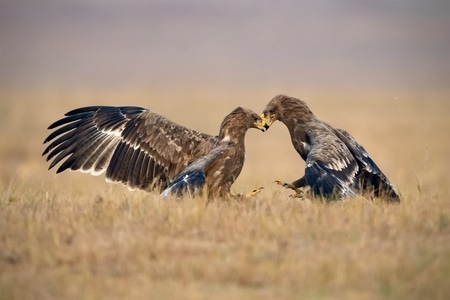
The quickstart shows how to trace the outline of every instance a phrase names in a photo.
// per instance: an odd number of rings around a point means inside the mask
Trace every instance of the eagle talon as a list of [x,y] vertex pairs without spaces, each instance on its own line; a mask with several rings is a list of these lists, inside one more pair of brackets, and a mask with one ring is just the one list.
[[289,187],[288,183],[277,180],[276,180],[273,182],[284,187],[288,188]]
[[279,181],[280,180],[275,180],[274,183],[275,183],[282,186],[286,188],[290,188],[292,189],[295,188],[291,185],[285,182]]
[[300,190],[292,184],[284,182],[277,180],[276,179],[275,183],[284,187],[285,188],[291,189],[297,192],[297,194]]
[[302,190],[298,189],[298,192],[295,194],[289,195],[289,198],[299,198],[301,200],[305,200],[305,192]]
[[265,187],[260,187],[256,189],[249,193],[245,195],[245,198],[249,198],[254,196],[260,193],[264,188]]

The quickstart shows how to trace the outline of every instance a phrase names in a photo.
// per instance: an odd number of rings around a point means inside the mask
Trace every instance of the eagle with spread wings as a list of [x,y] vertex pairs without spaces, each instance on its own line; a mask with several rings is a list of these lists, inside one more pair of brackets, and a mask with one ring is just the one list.
[[268,103],[261,116],[265,120],[266,130],[277,120],[285,124],[289,131],[294,148],[306,163],[305,175],[292,183],[277,182],[286,187],[296,190],[297,194],[301,194],[300,188],[310,186],[313,194],[329,198],[353,196],[359,193],[371,192],[377,197],[383,197],[392,202],[399,202],[400,198],[390,182],[361,145],[348,132],[333,127],[317,118],[304,101],[283,95],[277,95]]
[[51,124],[48,129],[55,130],[45,139],[44,144],[49,143],[42,155],[46,156],[47,161],[51,161],[49,169],[60,163],[57,173],[68,169],[98,175],[105,173],[106,180],[110,182],[122,182],[131,189],[138,189],[160,192],[163,197],[173,194],[193,193],[201,190],[210,198],[220,198],[229,196],[231,186],[242,170],[245,158],[245,150],[244,141],[247,130],[251,128],[265,130],[263,120],[252,110],[240,107],[235,109],[224,118],[217,136],[210,135],[187,128],[172,121],[163,116],[145,108],[128,106],[119,107],[105,106],[90,106],[76,109],[66,113],[65,117]]

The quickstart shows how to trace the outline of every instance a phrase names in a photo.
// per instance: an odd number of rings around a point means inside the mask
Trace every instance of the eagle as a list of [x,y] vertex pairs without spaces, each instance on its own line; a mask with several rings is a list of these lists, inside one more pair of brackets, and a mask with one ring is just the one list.
[[278,95],[269,101],[261,116],[267,129],[277,120],[285,124],[288,129],[294,148],[305,162],[305,172],[303,177],[291,183],[276,182],[286,187],[294,189],[300,197],[302,192],[300,188],[310,186],[311,190],[314,195],[330,199],[339,199],[359,194],[372,193],[377,197],[382,197],[391,202],[399,202],[400,198],[390,182],[366,151],[347,131],[335,128],[316,117],[303,100],[283,95]]
[[49,143],[42,154],[50,162],[49,170],[61,162],[56,172],[60,173],[68,169],[98,175],[105,173],[106,181],[111,182],[120,182],[132,189],[139,189],[149,191],[157,191],[164,197],[189,193],[201,193],[209,198],[221,198],[231,196],[230,188],[242,170],[245,158],[245,148],[244,141],[247,130],[251,128],[265,130],[264,123],[260,116],[250,109],[238,107],[226,116],[221,123],[218,135],[210,135],[182,126],[151,110],[133,106],[89,106],[75,109],[66,113],[64,117],[51,124],[48,129],[53,130],[45,140],[44,144]]

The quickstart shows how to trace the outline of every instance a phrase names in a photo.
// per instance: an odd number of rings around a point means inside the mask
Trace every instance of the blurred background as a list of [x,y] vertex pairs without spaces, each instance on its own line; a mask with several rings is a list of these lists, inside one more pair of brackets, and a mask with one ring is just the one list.
[[[68,1],[46,0],[1,0],[0,5],[0,149],[2,187],[6,187],[13,181],[47,184],[74,178],[72,173],[55,176],[46,170],[47,164],[40,156],[48,124],[61,117],[67,110],[84,105],[140,105],[154,110],[183,125],[215,135],[223,116],[239,105],[251,108],[259,113],[274,95],[282,93],[306,100],[317,116],[336,126],[348,130],[360,141],[397,186],[404,189],[424,185],[432,189],[445,178],[449,151],[450,73],[450,1],[338,1],[334,0],[314,1],[208,1],[80,0]],[[274,179],[293,180],[303,175],[303,163],[293,149],[285,128],[279,124],[266,133],[249,131],[247,145],[248,160],[238,185],[240,190],[271,183]]]
[[338,1],[334,0],[316,1],[208,1],[80,0],[68,1],[46,0],[2,0],[0,13],[1,55],[0,79],[3,85],[37,84],[79,86],[112,86],[134,84],[190,85],[247,86],[273,85],[283,86],[349,87],[404,88],[446,88],[450,82],[450,23],[448,19],[450,5],[449,1]]

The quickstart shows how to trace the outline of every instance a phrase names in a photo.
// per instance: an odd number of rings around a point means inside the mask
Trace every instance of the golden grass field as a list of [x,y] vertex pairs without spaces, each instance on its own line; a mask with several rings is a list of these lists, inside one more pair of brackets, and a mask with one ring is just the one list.
[[[0,299],[375,299],[448,299],[450,292],[450,193],[448,175],[450,147],[450,92],[408,92],[348,90],[288,89],[282,91],[269,87],[258,89],[187,88],[183,87],[92,89],[46,88],[0,90]],[[152,109],[183,125],[215,135],[223,116],[240,104],[260,113],[272,96],[281,92],[304,99],[318,117],[353,134],[367,150],[403,196],[400,205],[387,204],[380,199],[368,200],[361,197],[327,204],[322,202],[289,198],[291,193],[274,184],[275,179],[290,181],[302,177],[304,164],[292,147],[286,128],[280,123],[275,123],[266,134],[253,129],[247,133],[247,159],[243,171],[233,187],[233,193],[246,193],[261,185],[266,188],[255,197],[239,202],[229,201],[206,203],[206,199],[186,199],[162,201],[156,194],[128,190],[125,186],[105,183],[104,178],[71,172],[55,175],[41,155],[47,126],[72,108],[88,105],[138,105]]]

